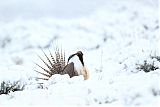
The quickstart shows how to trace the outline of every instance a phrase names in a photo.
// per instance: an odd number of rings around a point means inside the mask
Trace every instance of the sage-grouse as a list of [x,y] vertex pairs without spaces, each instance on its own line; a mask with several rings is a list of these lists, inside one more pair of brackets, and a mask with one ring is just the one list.
[[[64,74],[68,74],[70,77],[71,79],[74,75],[75,76],[83,75],[84,76],[84,80],[87,80],[89,77],[89,73],[87,68],[85,67],[83,59],[83,53],[80,51],[79,51],[74,54],[70,55],[68,59],[67,63],[66,65],[65,58],[65,52],[63,55],[63,51],[59,52],[59,49],[56,49],[55,52],[55,58],[53,55],[49,50],[50,55],[50,59],[46,54],[43,50],[42,50],[47,60],[48,61],[46,61],[39,56],[39,57],[43,62],[47,68],[47,69],[43,67],[36,63],[36,65],[40,67],[44,72],[45,70],[45,73],[40,72],[36,70],[35,71],[43,75],[44,76],[46,77],[42,78],[38,78],[38,79],[42,79],[47,80],[53,75],[55,74],[59,74],[63,75]],[[78,60],[81,64],[81,67],[80,68],[76,68],[75,64],[74,63],[74,62],[69,61],[75,56],[79,57],[78,58]]]

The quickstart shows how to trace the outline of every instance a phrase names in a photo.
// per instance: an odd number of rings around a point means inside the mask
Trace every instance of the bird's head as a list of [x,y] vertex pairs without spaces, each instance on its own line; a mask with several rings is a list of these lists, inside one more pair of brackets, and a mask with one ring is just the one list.
[[83,67],[84,65],[83,59],[83,55],[82,51],[80,51],[76,52],[76,53],[69,56],[67,64],[69,62],[71,58],[72,58],[76,55],[77,55]]

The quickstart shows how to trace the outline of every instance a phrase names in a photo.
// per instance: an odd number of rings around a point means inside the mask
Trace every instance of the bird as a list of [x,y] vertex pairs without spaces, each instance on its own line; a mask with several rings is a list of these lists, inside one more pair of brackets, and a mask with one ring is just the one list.
[[[84,63],[83,59],[83,55],[82,51],[77,51],[77,52],[69,56],[67,63],[67,64],[66,68],[69,64],[72,64],[72,66],[74,69],[75,74],[79,75],[83,75],[84,76],[84,80],[87,80],[89,77],[89,72],[87,68]],[[75,60],[79,60],[76,62],[80,62],[81,63],[77,66],[76,67],[76,63],[72,62],[70,62],[71,59],[75,57],[76,56],[79,58]]]
[[[49,80],[49,79],[52,75],[59,74],[61,75],[68,74],[70,77],[71,78],[75,76],[83,75],[85,81],[86,80],[89,78],[89,72],[87,68],[84,63],[83,59],[83,55],[82,51],[77,51],[76,53],[72,54],[68,57],[67,63],[66,64],[65,57],[65,52],[63,53],[61,48],[61,53],[58,48],[55,51],[55,56],[52,54],[50,50],[49,49],[49,54],[51,55],[47,55],[42,49],[43,54],[44,54],[47,60],[48,61],[46,61],[38,55],[38,56],[43,63],[44,63],[46,67],[42,67],[42,66],[36,63],[35,64],[42,69],[45,73],[35,70],[33,70],[43,75],[45,77],[41,78],[37,77],[37,79]],[[75,62],[71,61],[76,55],[78,58],[78,62],[80,62],[81,66],[79,67],[77,67]]]

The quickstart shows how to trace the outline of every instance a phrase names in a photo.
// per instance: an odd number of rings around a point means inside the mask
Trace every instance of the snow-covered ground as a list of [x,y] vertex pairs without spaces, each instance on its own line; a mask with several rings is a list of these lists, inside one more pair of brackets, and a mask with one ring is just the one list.
[[[10,92],[8,95],[4,94],[0,94],[0,105],[11,106],[11,105],[20,106],[40,105],[41,106],[47,105],[66,106],[96,106],[100,105],[109,106],[113,106],[146,105],[151,106],[160,105],[160,69],[157,69],[148,73],[146,73],[137,69],[138,64],[142,64],[146,59],[151,65],[154,61],[155,65],[160,68],[160,63],[158,60],[150,58],[150,56],[160,56],[160,42],[159,29],[158,0],[85,0],[76,1],[72,0],[61,0],[57,1],[46,0],[46,3],[42,0],[34,0],[36,1],[26,0],[22,1],[18,0],[8,1],[10,0],[3,1],[1,0],[0,9],[0,82],[4,81],[8,81],[12,82],[16,81],[20,81],[20,85],[25,86],[23,91]],[[67,75],[54,75],[47,81],[37,81],[35,78],[41,76],[33,70],[38,69],[34,62],[42,65],[42,61],[37,57],[37,54],[45,58],[45,57],[40,48],[41,46],[46,53],[48,52],[48,47],[53,53],[55,45],[61,48],[65,51],[67,57],[80,49],[84,54],[84,62],[90,72],[90,77],[88,80],[84,81],[82,76],[75,77],[71,78]],[[43,82],[43,86],[38,83]],[[30,8],[26,6],[32,6]]]

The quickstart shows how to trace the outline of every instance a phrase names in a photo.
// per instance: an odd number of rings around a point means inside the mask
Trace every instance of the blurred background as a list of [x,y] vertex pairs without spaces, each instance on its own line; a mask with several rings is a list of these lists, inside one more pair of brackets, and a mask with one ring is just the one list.
[[[0,0],[0,20],[2,21],[6,21],[10,20],[10,21],[17,18],[31,18],[35,19],[43,17],[51,17],[63,19],[70,18],[74,18],[91,15],[92,14],[98,9],[103,7],[108,8],[113,6],[114,5],[116,6],[116,3],[121,4],[120,2],[126,1],[131,2],[135,1],[136,2],[143,3],[146,5],[158,5],[158,1],[156,0],[115,0],[112,1],[106,0],[65,0],[26,0]],[[114,1],[114,4],[113,3]]]
[[106,0],[66,0],[33,0],[4,0],[6,1],[1,0],[0,7],[0,19],[3,20],[11,20],[17,18],[31,18],[35,19],[43,17],[50,17],[66,19],[67,18],[73,18],[80,17],[92,14],[96,9],[101,7],[106,4]]

